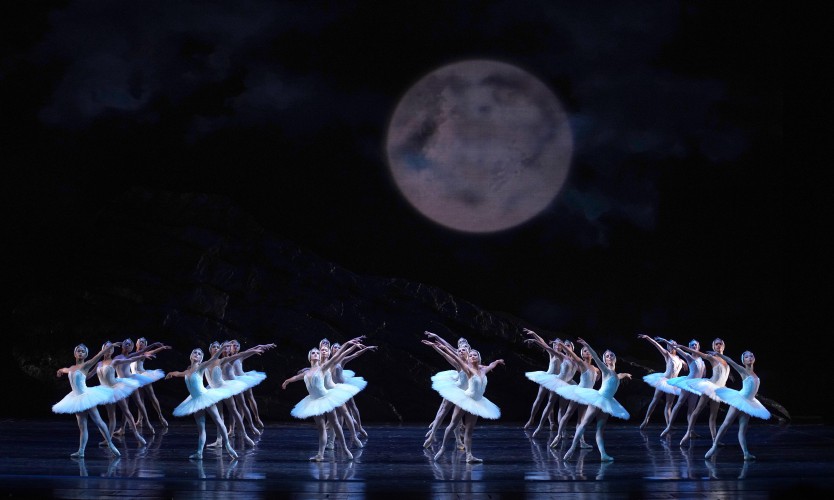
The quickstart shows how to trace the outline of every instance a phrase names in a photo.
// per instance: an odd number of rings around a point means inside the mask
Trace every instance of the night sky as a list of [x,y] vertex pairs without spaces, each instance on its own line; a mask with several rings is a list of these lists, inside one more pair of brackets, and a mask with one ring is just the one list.
[[[506,312],[546,331],[572,336],[613,335],[644,356],[657,355],[635,337],[640,331],[683,341],[695,337],[706,347],[716,335],[724,338],[734,359],[746,348],[757,353],[762,374],[780,348],[769,342],[785,334],[789,277],[783,134],[783,30],[781,13],[758,3],[669,1],[313,2],[189,1],[16,2],[15,11],[1,13],[0,94],[2,105],[5,221],[4,307],[10,311],[19,295],[54,284],[73,263],[98,212],[113,198],[135,186],[174,192],[205,192],[227,196],[268,230],[358,274],[395,277],[435,285],[489,310]],[[430,222],[402,197],[389,172],[385,149],[387,126],[400,97],[418,80],[438,67],[475,58],[510,63],[537,77],[559,98],[568,116],[574,144],[566,183],[544,211],[520,226],[493,233],[459,232]]]

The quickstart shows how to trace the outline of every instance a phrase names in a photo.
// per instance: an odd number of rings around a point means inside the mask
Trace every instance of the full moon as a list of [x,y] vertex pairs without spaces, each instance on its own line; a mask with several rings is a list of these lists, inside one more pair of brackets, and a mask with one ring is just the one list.
[[386,149],[388,164],[395,183],[402,194],[420,213],[439,224],[459,231],[484,233],[508,229],[529,220],[549,205],[559,192],[567,176],[572,153],[572,135],[566,114],[557,96],[535,76],[510,64],[488,60],[469,60],[441,67],[420,78],[400,99],[390,120],[387,132]]

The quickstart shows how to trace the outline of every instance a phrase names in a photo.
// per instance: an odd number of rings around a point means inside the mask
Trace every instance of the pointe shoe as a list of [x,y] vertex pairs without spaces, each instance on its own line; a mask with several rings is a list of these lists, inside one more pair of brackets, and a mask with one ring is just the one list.
[[244,438],[244,442],[251,447],[255,447],[256,444],[255,443],[250,437],[246,436]]
[[112,442],[109,443],[109,448],[111,452],[114,456],[119,457],[122,455]]
[[201,460],[202,460],[203,456],[201,451],[198,451],[188,456],[190,459]]
[[441,448],[434,456],[434,460],[437,461],[442,456],[444,452],[443,448]]
[[209,448],[214,448],[218,447],[222,445],[222,439],[218,438],[215,442],[210,443],[205,446]]
[[161,415],[159,415],[159,419],[162,426],[164,427],[168,427],[169,425],[166,419]]
[[470,453],[471,454],[467,454],[466,461],[468,463],[481,463],[484,461],[483,460],[474,456]]
[[69,456],[76,458],[84,458],[84,451],[82,450],[80,450],[70,454],[72,455]]
[[135,436],[138,442],[143,446],[147,444],[147,442],[140,433],[136,433]]
[[309,461],[319,462],[323,461],[323,456],[318,454],[309,458]]
[[357,438],[359,437],[354,437],[354,439],[353,441],[355,446],[360,449],[364,447],[363,443]]
[[589,449],[593,448],[592,445],[591,445],[584,441],[580,441],[580,448],[583,449]]
[[237,459],[239,456],[235,450],[228,444],[226,445],[226,450],[229,455],[234,459]]
[[347,458],[347,460],[353,460],[354,458],[353,454],[349,451],[350,450],[345,449],[345,453]]

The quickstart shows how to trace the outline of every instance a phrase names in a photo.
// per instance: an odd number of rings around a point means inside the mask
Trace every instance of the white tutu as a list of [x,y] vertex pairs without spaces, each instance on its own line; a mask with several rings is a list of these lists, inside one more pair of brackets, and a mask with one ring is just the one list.
[[740,391],[724,387],[716,389],[716,393],[722,400],[728,404],[749,415],[763,419],[769,419],[771,415],[770,413],[755,396],[758,390],[759,381],[757,377],[749,376],[744,379],[742,383],[742,388]]
[[143,387],[161,379],[165,376],[164,370],[159,369],[155,369],[153,370],[148,370],[138,373],[132,373],[128,377],[139,382],[139,386]]
[[680,389],[689,393],[695,394],[701,396],[700,392],[696,392],[694,388],[690,387],[686,382],[694,378],[687,376],[679,376],[667,380],[667,384]]
[[229,397],[234,395],[228,388],[204,388],[202,381],[202,375],[195,371],[185,378],[186,385],[189,391],[190,395],[172,411],[173,415],[179,417],[188,415],[207,408]]
[[467,412],[477,416],[489,419],[497,419],[501,416],[500,408],[483,396],[486,384],[486,377],[473,376],[469,378],[466,391],[456,385],[452,385],[447,382],[434,383],[433,388],[445,399]]
[[291,411],[291,415],[296,418],[302,419],[327,413],[338,407],[343,405],[350,399],[358,393],[359,389],[354,386],[342,383],[337,383],[333,388],[325,389],[324,393],[315,396],[310,394],[297,403]]
[[718,402],[725,402],[716,394],[716,390],[722,386],[717,385],[708,379],[700,378],[692,378],[681,381],[677,385],[677,387],[699,395],[705,395],[711,399]]
[[235,379],[242,381],[247,385],[247,389],[249,389],[256,386],[265,380],[267,377],[265,373],[253,370],[242,373],[241,375],[235,375]]
[[534,371],[532,372],[526,372],[525,375],[528,379],[541,385],[551,391],[557,392],[558,389],[573,384],[560,378],[557,374],[553,374],[542,371]]
[[70,382],[73,390],[58,402],[52,406],[52,412],[62,414],[72,414],[82,412],[99,405],[108,403],[114,398],[113,391],[110,387],[100,385],[91,387],[86,386],[86,377],[81,371],[75,371],[69,374]]
[[115,385],[109,386],[113,391],[113,395],[111,399],[108,403],[115,403],[128,397],[140,387],[140,382],[131,378],[123,378],[117,377]]
[[676,395],[680,395],[680,388],[669,384],[668,379],[663,373],[657,372],[643,376],[643,379],[647,384],[665,393]]
[[362,377],[358,376],[354,376],[349,378],[345,378],[344,383],[356,387],[360,391],[367,387],[367,381]]
[[613,397],[619,385],[619,381],[618,376],[614,375],[603,380],[600,389],[585,388],[576,386],[567,386],[556,392],[568,399],[573,400],[583,404],[593,406],[612,416],[626,420],[630,418],[628,411]]

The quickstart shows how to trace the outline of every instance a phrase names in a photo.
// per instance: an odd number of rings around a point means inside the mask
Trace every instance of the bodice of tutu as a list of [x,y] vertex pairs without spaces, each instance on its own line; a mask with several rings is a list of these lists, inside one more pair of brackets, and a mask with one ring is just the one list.
[[613,398],[613,397],[617,390],[619,385],[619,377],[615,374],[610,375],[612,376],[604,377],[600,387],[599,392],[604,398]]
[[757,394],[760,383],[760,380],[758,376],[749,376],[744,379],[742,383],[742,387],[739,392],[742,396],[748,399],[753,399]]
[[72,392],[77,394],[81,394],[85,393],[87,389],[86,382],[86,374],[79,370],[73,370],[70,374],[68,378],[71,386]]
[[242,367],[242,361],[241,359],[237,359],[232,362],[232,365],[235,375],[243,375],[244,371]]
[[721,387],[725,386],[729,376],[730,368],[728,364],[719,363],[712,366],[712,374],[711,381],[715,383],[716,385]]
[[484,394],[486,388],[487,382],[487,377],[479,375],[474,375],[468,378],[468,385],[465,391],[466,395],[474,400],[478,400],[482,398]]
[[125,378],[129,377],[131,373],[130,368],[130,364],[125,363],[121,363],[117,365],[113,365],[117,377],[121,378]]
[[196,398],[207,391],[203,383],[203,376],[196,370],[185,377],[185,383],[189,393],[193,397],[191,398]]
[[670,372],[664,376],[668,378],[673,378],[678,376],[684,365],[684,361],[680,358],[676,356],[672,356],[670,366]]
[[109,386],[113,386],[117,383],[115,369],[111,364],[106,365],[102,364],[99,364],[96,369],[97,375],[101,384]]
[[215,388],[219,387],[223,385],[223,376],[222,369],[220,365],[214,365],[210,370],[206,371],[206,377],[209,383],[210,387]]
[[234,362],[230,363],[226,363],[221,366],[222,375],[223,379],[230,380],[234,380],[237,375],[234,369]]
[[145,370],[143,364],[144,358],[141,358],[137,361],[131,362],[129,365],[129,373],[135,374],[144,372]]
[[332,372],[331,370],[326,370],[323,375],[324,387],[327,389],[333,388],[335,385]]
[[562,362],[560,366],[558,377],[563,380],[567,381],[573,379],[574,376],[578,369],[577,364],[566,358]]
[[591,388],[595,384],[597,377],[598,372],[592,369],[588,369],[581,373],[579,382],[577,386],[584,388]]
[[317,398],[323,397],[327,393],[327,389],[325,385],[325,375],[319,370],[309,370],[304,377],[304,381],[309,394],[314,397]]
[[702,358],[695,356],[693,356],[694,359],[688,364],[689,368],[689,372],[687,376],[690,378],[703,378],[706,370],[706,366]]
[[559,359],[554,356],[550,356],[550,359],[546,373],[551,374],[553,374],[557,372],[557,368],[559,367]]

